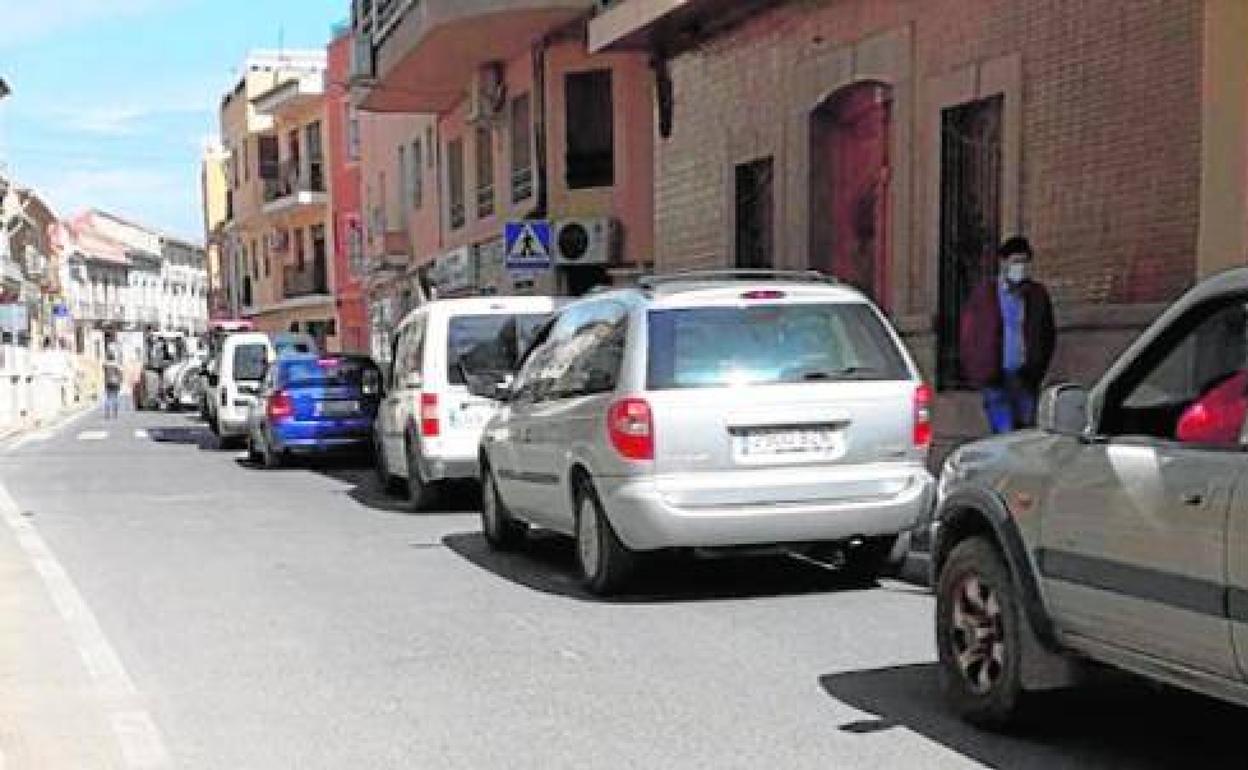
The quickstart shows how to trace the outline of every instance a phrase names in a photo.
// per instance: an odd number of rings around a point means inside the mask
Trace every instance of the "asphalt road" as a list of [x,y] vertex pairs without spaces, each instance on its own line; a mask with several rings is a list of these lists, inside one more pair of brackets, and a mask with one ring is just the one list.
[[[0,559],[31,559],[49,582],[63,569],[86,610],[49,588],[67,632],[88,665],[110,649],[124,672],[126,714],[148,716],[161,752],[114,752],[114,767],[223,768],[859,768],[1244,766],[1240,711],[1208,700],[1125,681],[1055,697],[1043,707],[1037,727],[1013,737],[982,734],[948,716],[936,694],[930,598],[922,589],[891,581],[869,589],[846,587],[825,570],[789,559],[667,563],[655,569],[636,594],[611,602],[593,601],[574,582],[570,545],[555,537],[540,537],[526,553],[496,557],[481,539],[469,489],[456,490],[448,512],[416,515],[381,494],[367,469],[344,463],[269,471],[249,467],[239,452],[223,450],[188,416],[127,413],[116,423],[90,416],[58,431],[34,435],[0,456],[0,482],[12,497],[9,527],[0,526]],[[0,753],[13,746],[39,725],[0,727]],[[22,682],[0,674],[0,689],[38,686],[29,666]],[[116,709],[117,697],[86,698],[83,708]],[[36,553],[43,542],[56,564]]]

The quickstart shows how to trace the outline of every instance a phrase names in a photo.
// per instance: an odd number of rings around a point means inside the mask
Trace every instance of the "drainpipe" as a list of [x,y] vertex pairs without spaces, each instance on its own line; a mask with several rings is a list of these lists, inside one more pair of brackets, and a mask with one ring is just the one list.
[[549,38],[544,38],[533,48],[534,94],[534,132],[537,187],[537,203],[531,217],[537,219],[545,219],[548,214],[549,199],[547,186],[548,176],[546,119],[547,113],[546,74],[546,49],[549,43]]

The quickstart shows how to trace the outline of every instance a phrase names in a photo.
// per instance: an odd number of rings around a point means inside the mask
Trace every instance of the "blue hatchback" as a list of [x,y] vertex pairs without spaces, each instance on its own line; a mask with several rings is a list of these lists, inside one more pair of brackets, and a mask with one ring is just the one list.
[[291,453],[310,454],[344,450],[371,451],[373,423],[381,400],[382,375],[370,357],[351,355],[332,356],[295,355],[278,358],[270,367],[264,379],[259,397],[251,412],[248,439],[248,458],[269,467],[278,467]]

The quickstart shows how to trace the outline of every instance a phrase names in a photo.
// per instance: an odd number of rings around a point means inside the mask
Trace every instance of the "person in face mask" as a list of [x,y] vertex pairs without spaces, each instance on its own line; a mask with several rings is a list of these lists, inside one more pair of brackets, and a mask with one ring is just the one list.
[[982,392],[985,412],[992,432],[1001,433],[1033,426],[1039,389],[1051,361],[1055,344],[1055,332],[1051,300],[1045,286],[1032,278],[1033,251],[1026,238],[1016,236],[1005,241],[998,250],[998,273],[975,289],[966,303],[960,322],[960,360],[965,380]]

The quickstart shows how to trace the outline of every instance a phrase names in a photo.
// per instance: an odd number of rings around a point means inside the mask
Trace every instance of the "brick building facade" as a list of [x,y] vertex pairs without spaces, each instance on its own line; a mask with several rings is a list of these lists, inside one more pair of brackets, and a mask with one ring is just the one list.
[[[1135,333],[1209,265],[1198,252],[1210,231],[1241,233],[1221,240],[1240,249],[1213,262],[1243,262],[1243,177],[1229,180],[1240,202],[1217,222],[1203,209],[1219,158],[1210,155],[1211,67],[1215,33],[1226,24],[1245,25],[1243,8],[1215,0],[1144,0],[1130,4],[1003,0],[835,0],[771,3],[626,0],[601,13],[590,25],[590,50],[649,49],[654,53],[660,120],[671,124],[656,140],[656,262],[659,270],[732,266],[816,267],[845,277],[875,297],[901,329],[925,372],[942,389],[941,432],[952,439],[984,430],[976,399],[959,387],[955,318],[966,291],[995,268],[992,248],[1002,237],[1024,232],[1036,247],[1039,278],[1052,288],[1061,328],[1053,378],[1091,379]],[[1243,98],[1221,108],[1213,123],[1243,120]]]

